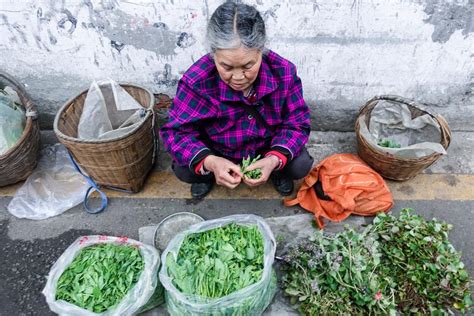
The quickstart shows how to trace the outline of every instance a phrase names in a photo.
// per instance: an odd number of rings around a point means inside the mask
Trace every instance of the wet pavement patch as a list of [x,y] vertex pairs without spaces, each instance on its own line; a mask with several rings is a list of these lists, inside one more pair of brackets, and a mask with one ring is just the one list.
[[398,191],[399,191],[408,195],[412,195],[416,192],[415,191],[410,185],[404,185],[400,187],[399,186]]
[[89,230],[70,230],[57,237],[48,239],[37,239],[32,241],[12,240],[7,236],[8,228],[8,221],[0,221],[0,246],[1,252],[0,263],[1,267],[0,274],[0,304],[1,308],[0,315],[54,315],[49,309],[41,292],[46,284],[46,277],[51,267],[68,246],[77,238],[82,235],[87,235],[100,233]]
[[455,177],[456,176],[450,175],[445,175],[445,179],[446,183],[449,183],[447,184],[453,187],[458,186],[456,185],[460,183],[460,180]]

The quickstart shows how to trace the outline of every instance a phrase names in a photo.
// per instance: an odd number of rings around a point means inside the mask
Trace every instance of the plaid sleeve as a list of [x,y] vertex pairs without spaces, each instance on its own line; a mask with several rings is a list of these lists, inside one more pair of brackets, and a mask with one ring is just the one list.
[[191,170],[194,159],[210,151],[203,142],[199,140],[199,125],[201,121],[213,116],[215,111],[208,100],[202,97],[185,82],[180,80],[175,98],[170,109],[168,122],[161,128],[160,133],[165,148],[179,165],[188,166]]
[[299,155],[302,149],[307,142],[310,132],[310,111],[304,100],[301,80],[297,75],[296,68],[293,68],[292,73],[293,78],[292,82],[289,86],[289,90],[286,101],[286,110],[283,124],[276,128],[276,134],[272,140],[271,147],[276,150],[280,149],[284,151],[289,151],[290,155],[290,160]]

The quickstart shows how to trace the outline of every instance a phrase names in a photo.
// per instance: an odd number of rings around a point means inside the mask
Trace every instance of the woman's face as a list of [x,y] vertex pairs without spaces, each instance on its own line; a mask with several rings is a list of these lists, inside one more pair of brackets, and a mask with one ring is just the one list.
[[262,52],[257,49],[249,49],[242,47],[232,49],[223,49],[217,50],[214,54],[214,61],[221,79],[234,90],[239,91],[246,91],[253,83],[256,79],[262,62]]

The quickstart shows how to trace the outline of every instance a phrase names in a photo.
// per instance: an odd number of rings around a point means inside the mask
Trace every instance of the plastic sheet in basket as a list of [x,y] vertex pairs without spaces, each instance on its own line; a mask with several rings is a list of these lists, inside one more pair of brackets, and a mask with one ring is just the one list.
[[[367,127],[366,121],[366,117],[363,115],[359,117],[360,132],[367,142],[379,150],[392,154],[397,157],[406,158],[416,158],[428,156],[434,153],[446,154],[446,150],[439,142],[441,138],[440,128],[437,122],[429,115],[423,115],[413,118],[406,104],[382,100],[372,110],[369,123],[370,128]],[[382,147],[378,145],[378,141],[382,139],[390,139],[401,145],[401,148],[394,148]]]
[[20,138],[24,130],[26,120],[25,113],[18,104],[19,100],[17,94],[13,91],[10,92],[6,89],[0,89],[0,155],[2,155],[15,145]]
[[135,99],[129,94],[118,84],[111,80],[101,82],[93,82],[90,87],[84,102],[84,106],[78,127],[78,137],[81,139],[91,140],[98,139],[114,139],[125,135],[137,127],[145,119],[145,111]]

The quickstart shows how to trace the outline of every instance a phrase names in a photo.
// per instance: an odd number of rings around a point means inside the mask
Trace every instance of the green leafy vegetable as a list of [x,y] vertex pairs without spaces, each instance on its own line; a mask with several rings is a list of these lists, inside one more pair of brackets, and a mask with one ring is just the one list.
[[399,218],[381,213],[374,219],[374,223],[360,233],[348,229],[330,237],[319,232],[311,239],[294,247],[283,257],[284,263],[282,268],[285,273],[283,280],[286,295],[290,296],[291,302],[297,305],[302,315],[328,314],[393,314],[397,313],[440,314],[451,313],[454,308],[464,313],[469,311],[472,302],[470,290],[471,281],[460,257],[448,240],[449,225],[435,219],[428,221],[417,215],[412,215],[410,209],[403,209]]
[[399,148],[402,146],[394,141],[387,139],[380,139],[378,143],[378,145],[382,147],[393,148]]
[[181,245],[176,262],[172,256],[168,254],[167,261],[168,272],[174,284],[179,291],[186,294],[194,294],[209,298],[217,298],[225,296],[257,282],[261,279],[263,273],[264,253],[263,237],[257,226],[243,226],[235,224],[231,224],[203,232],[188,235]]
[[144,267],[144,262],[141,253],[137,248],[125,245],[118,245],[107,243],[105,244],[99,244],[83,248],[74,259],[62,274],[59,279],[56,289],[56,300],[63,300],[96,313],[100,313],[110,309],[120,302],[122,299],[137,282]]
[[386,315],[395,311],[394,294],[390,280],[380,276],[377,272],[380,266],[380,260],[381,254],[378,248],[378,241],[366,231],[360,234],[352,230],[347,230],[335,235],[323,235],[320,231],[309,239],[306,243],[295,246],[283,257],[284,263],[282,269],[284,273],[283,282],[285,294],[291,297],[291,303],[297,305],[301,315]]
[[257,179],[261,177],[262,173],[261,169],[259,168],[253,170],[247,171],[246,170],[247,166],[248,167],[259,160],[260,159],[260,155],[257,156],[257,157],[251,160],[249,155],[246,160],[245,158],[242,160],[241,171],[244,175],[246,177],[252,179]]
[[453,308],[465,313],[472,304],[471,295],[469,289],[470,281],[460,255],[448,240],[448,232],[452,226],[435,219],[427,221],[419,215],[411,214],[411,209],[404,209],[398,219],[392,216],[381,214],[376,217],[371,231],[378,236],[382,258],[381,274],[392,277],[396,285],[396,299],[400,312],[418,312],[424,314],[442,313]]

